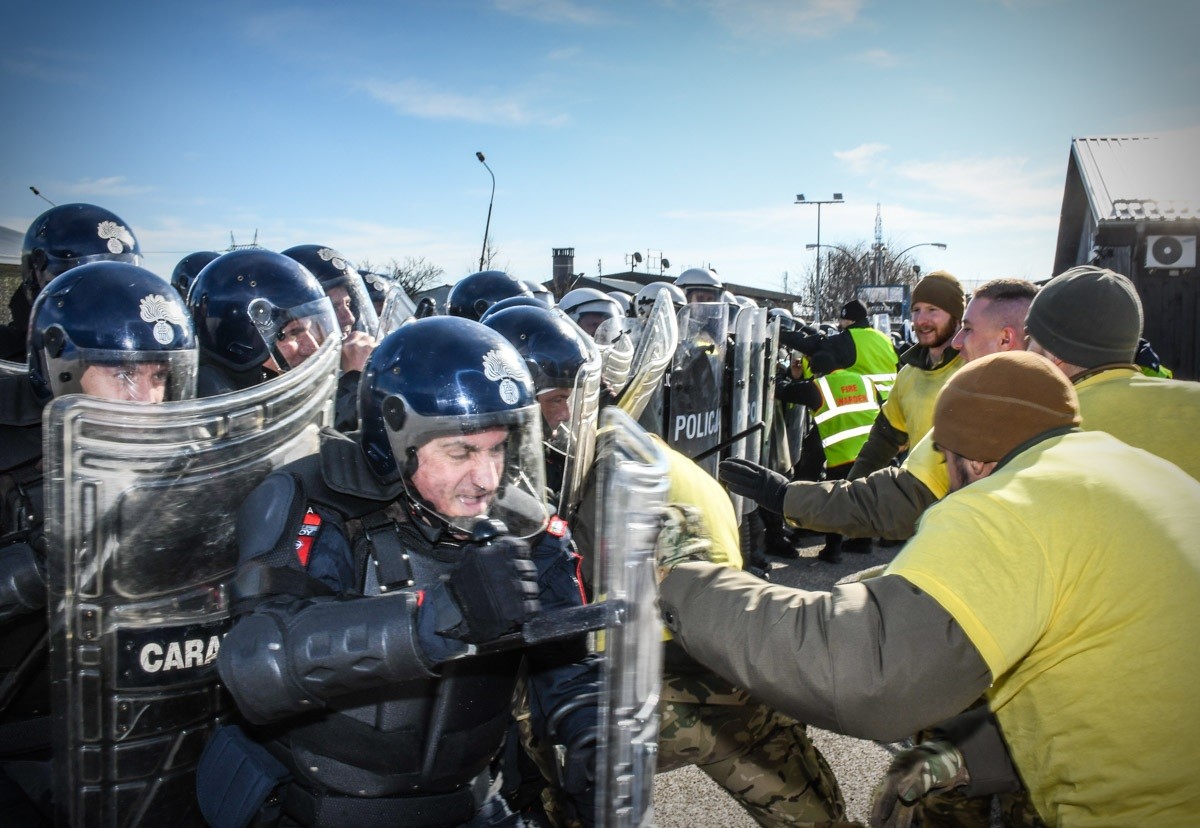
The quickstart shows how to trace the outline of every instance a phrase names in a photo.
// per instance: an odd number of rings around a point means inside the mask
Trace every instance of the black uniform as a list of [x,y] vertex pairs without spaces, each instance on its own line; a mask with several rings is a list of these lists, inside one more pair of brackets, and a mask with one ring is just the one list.
[[[239,516],[240,565],[235,588],[236,622],[222,644],[219,670],[247,722],[242,727],[254,743],[249,747],[234,733],[243,753],[262,745],[290,780],[274,796],[287,818],[301,824],[441,826],[521,824],[491,790],[488,767],[502,746],[518,675],[527,669],[534,724],[551,743],[571,744],[594,728],[598,667],[582,639],[451,660],[467,646],[437,633],[449,626],[439,596],[464,554],[466,540],[424,516],[403,493],[403,484],[381,485],[366,467],[358,442],[326,429],[320,453],[275,471],[247,500]],[[544,534],[532,551],[543,610],[582,604],[583,596],[568,538]],[[209,745],[198,789],[207,816],[243,794],[246,779],[221,771],[232,764],[217,751],[229,748],[229,731]]]
[[0,377],[0,579],[0,711],[0,822],[12,819],[14,824],[36,825],[50,814],[50,726],[47,631],[43,520],[41,403],[34,395],[27,376]]

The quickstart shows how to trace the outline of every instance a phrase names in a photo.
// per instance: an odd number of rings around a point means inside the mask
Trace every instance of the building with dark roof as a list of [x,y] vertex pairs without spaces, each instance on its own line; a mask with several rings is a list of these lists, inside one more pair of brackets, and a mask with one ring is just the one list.
[[1135,284],[1143,304],[1145,319],[1143,334],[1178,378],[1196,379],[1200,374],[1200,272],[1197,268],[1197,241],[1200,226],[1200,128],[1176,132],[1123,136],[1074,138],[1071,144],[1053,270],[1055,275],[1079,264],[1094,264],[1127,275]]

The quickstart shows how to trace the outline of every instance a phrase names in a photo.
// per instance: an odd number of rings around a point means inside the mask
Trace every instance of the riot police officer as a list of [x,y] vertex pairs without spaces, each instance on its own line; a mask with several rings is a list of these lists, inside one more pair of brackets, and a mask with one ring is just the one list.
[[725,288],[724,283],[711,268],[689,268],[681,273],[674,281],[674,285],[683,291],[689,303],[703,303],[720,302]]
[[172,286],[185,301],[191,286],[202,269],[221,254],[214,251],[197,251],[184,256],[174,267],[170,280]]
[[222,825],[281,812],[288,824],[321,825],[397,824],[427,826],[520,824],[491,788],[487,767],[500,749],[518,676],[527,668],[534,724],[545,737],[553,730],[567,755],[568,789],[586,799],[596,711],[581,695],[594,691],[598,676],[581,640],[505,651],[491,642],[516,630],[538,610],[579,604],[582,600],[563,530],[549,531],[542,495],[540,416],[528,370],[504,337],[474,321],[438,316],[409,322],[385,337],[369,359],[360,388],[361,431],[350,437],[326,429],[319,453],[284,467],[267,478],[244,503],[238,518],[240,558],[235,593],[237,619],[222,645],[218,669],[245,720],[241,727],[223,728],[207,747],[197,783],[202,808],[211,823]]
[[379,320],[364,280],[342,255],[333,249],[322,245],[306,244],[289,248],[281,254],[298,262],[317,278],[333,306],[341,337],[341,368],[336,399],[335,428],[348,432],[357,426],[357,390],[364,365],[376,343],[375,335],[379,327]]
[[0,328],[0,359],[24,362],[28,324],[32,303],[47,283],[70,268],[93,261],[112,260],[141,265],[140,247],[134,235],[123,220],[107,209],[87,203],[74,203],[55,206],[39,215],[30,225],[23,240],[21,256],[21,286],[10,299],[11,322]]
[[197,335],[200,357],[198,396],[206,397],[255,386],[304,362],[338,327],[332,304],[319,283],[308,270],[291,258],[263,249],[243,249],[224,253],[201,270],[186,299]]
[[561,298],[558,305],[588,336],[594,336],[601,324],[610,319],[622,319],[627,315],[618,302],[609,295],[595,288],[577,288],[570,291]]
[[0,377],[0,491],[4,492],[0,523],[0,670],[4,691],[0,699],[0,802],[4,820],[23,825],[49,819],[50,769],[49,685],[46,668],[46,551],[42,481],[42,409],[54,398],[69,394],[83,394],[119,401],[153,403],[194,397],[197,353],[191,321],[181,297],[157,275],[127,262],[98,261],[73,268],[50,281],[38,295],[31,312],[27,373]]
[[517,296],[535,298],[534,293],[526,283],[503,271],[489,270],[469,274],[454,284],[447,295],[446,308],[447,315],[465,318],[477,321],[490,306],[504,299]]

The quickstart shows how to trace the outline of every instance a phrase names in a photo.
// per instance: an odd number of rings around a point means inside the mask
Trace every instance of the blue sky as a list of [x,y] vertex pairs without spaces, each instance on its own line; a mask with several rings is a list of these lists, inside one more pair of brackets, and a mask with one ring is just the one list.
[[912,250],[925,270],[944,267],[969,283],[999,276],[1049,276],[1071,137],[1155,132],[1200,126],[1200,4],[1192,0],[962,0],[906,3],[859,0],[561,0],[127,3],[8,3],[0,17],[10,36],[0,57],[0,85],[8,114],[0,173],[0,224],[22,231],[48,205],[28,191],[32,184],[54,202],[89,201],[111,208],[135,230],[150,268],[166,276],[184,254],[252,240],[277,251],[304,242],[331,245],[357,262],[421,257],[445,269],[448,283],[477,268],[492,181],[474,153],[483,150],[497,181],[490,229],[498,266],[530,280],[550,278],[552,247],[575,247],[577,272],[624,271],[632,251],[667,257],[671,276],[691,265],[712,264],[727,280],[780,290],[787,271],[793,288],[815,259],[803,246],[816,241],[816,209],[793,204],[797,192],[815,200],[841,191],[846,203],[821,210],[821,243],[847,246],[872,240],[877,202],[892,249],[935,240],[950,248]]

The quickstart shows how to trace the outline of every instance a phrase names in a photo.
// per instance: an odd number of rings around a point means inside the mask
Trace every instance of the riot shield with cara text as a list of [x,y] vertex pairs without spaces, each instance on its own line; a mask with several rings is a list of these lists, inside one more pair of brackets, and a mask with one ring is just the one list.
[[47,520],[56,822],[73,826],[202,825],[194,788],[194,770],[208,736],[226,709],[214,662],[229,621],[229,583],[238,558],[234,532],[238,507],[271,469],[316,450],[318,429],[331,423],[340,345],[333,336],[305,363],[269,382],[233,394],[148,406],[70,395],[56,399],[46,408],[44,438]]

